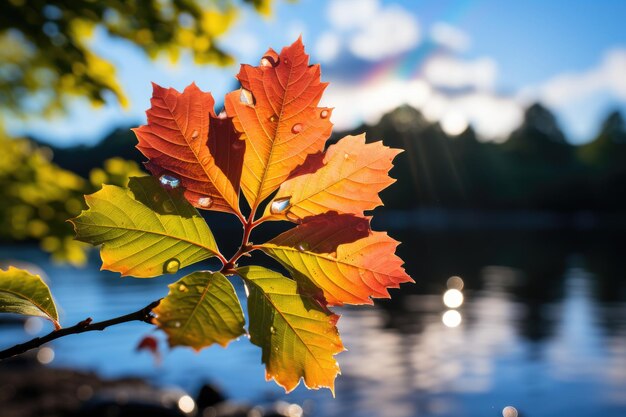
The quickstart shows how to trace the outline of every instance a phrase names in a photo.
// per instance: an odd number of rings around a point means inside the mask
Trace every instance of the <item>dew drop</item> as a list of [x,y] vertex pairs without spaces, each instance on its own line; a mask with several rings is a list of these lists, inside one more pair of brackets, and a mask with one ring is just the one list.
[[269,119],[270,122],[274,123],[278,121],[278,117],[276,115],[272,115]]
[[283,59],[283,63],[286,64],[290,63],[289,62],[288,59],[284,58],[286,59]]
[[196,139],[199,135],[199,132],[196,130],[195,129],[192,133],[191,137],[192,139]]
[[254,106],[254,98],[251,92],[250,91],[243,88],[241,88],[240,95],[240,102],[246,105],[253,106]]
[[164,186],[168,187],[169,188],[175,188],[179,186],[181,181],[177,178],[173,176],[169,175],[161,175],[159,179],[160,183]]
[[180,261],[175,258],[170,259],[164,263],[163,272],[168,274],[172,274],[177,273],[180,267]]
[[289,207],[290,203],[290,198],[292,197],[284,197],[274,200],[271,204],[270,209],[270,213],[273,214],[280,214],[282,213]]
[[265,55],[260,61],[260,65],[264,67],[275,67],[277,66],[279,61],[273,57],[268,55]]
[[310,247],[309,243],[305,242],[301,242],[297,245],[297,249],[300,251],[307,251],[311,248]]
[[291,130],[292,132],[292,133],[296,134],[301,132],[303,127],[301,123],[297,123],[293,125]]
[[212,201],[211,197],[205,196],[207,197],[202,197],[198,199],[198,205],[203,208],[209,208],[213,203],[213,199]]
[[274,326],[271,326],[270,329],[270,333],[272,334],[276,334],[276,330]]
[[188,292],[188,288],[183,284],[180,284],[178,288],[179,291],[182,292]]
[[324,119],[328,117],[330,113],[327,109],[325,109],[321,111],[320,116],[320,117]]
[[279,347],[277,346],[273,348],[275,349],[274,350],[277,352],[279,351]]
[[518,412],[516,408],[512,406],[506,406],[502,411],[502,413],[503,417],[518,417]]
[[247,297],[249,297],[249,289],[246,283],[244,283],[244,288],[246,296]]
[[350,158],[350,154],[346,153],[344,153],[344,159],[346,160]]
[[179,321],[175,321],[177,322],[174,322],[174,327],[179,328],[180,328],[181,324]]

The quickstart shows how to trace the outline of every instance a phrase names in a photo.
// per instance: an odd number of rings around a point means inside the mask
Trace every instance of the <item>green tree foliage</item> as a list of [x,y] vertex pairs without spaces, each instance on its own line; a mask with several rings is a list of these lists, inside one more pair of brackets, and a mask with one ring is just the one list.
[[[4,0],[0,5],[0,107],[9,108],[16,113],[62,109],[65,98],[69,95],[84,97],[96,104],[104,102],[107,94],[112,94],[123,104],[126,99],[116,79],[113,64],[94,53],[89,41],[95,29],[101,29],[112,36],[130,41],[153,58],[164,52],[176,61],[182,51],[190,51],[196,62],[221,65],[232,64],[232,58],[219,44],[217,40],[235,21],[242,3],[253,5],[262,15],[270,12],[271,0],[128,0],[106,0],[102,1],[84,0]],[[37,108],[32,105],[36,96]]]
[[52,152],[49,148],[37,146],[27,139],[9,138],[0,128],[0,208],[0,241],[38,240],[43,250],[51,253],[55,259],[78,264],[85,262],[85,245],[74,240],[71,226],[65,220],[76,215],[84,208],[82,195],[100,188],[102,183],[125,185],[129,175],[143,175],[136,162],[114,158],[107,160],[102,168],[95,168],[90,175],[91,181],[87,181],[79,176],[52,163]]

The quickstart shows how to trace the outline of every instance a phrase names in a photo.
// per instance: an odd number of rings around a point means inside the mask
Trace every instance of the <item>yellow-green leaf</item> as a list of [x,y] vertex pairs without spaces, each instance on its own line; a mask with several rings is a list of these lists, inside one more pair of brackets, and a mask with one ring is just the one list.
[[48,286],[38,275],[34,275],[27,271],[10,266],[6,271],[0,269],[0,312],[42,317],[50,320],[54,324],[55,328],[59,329],[58,314]]
[[214,238],[206,223],[196,210],[185,200],[180,189],[168,190],[161,186],[158,180],[151,177],[136,177],[130,179],[128,188],[106,185],[99,191],[85,197],[89,209],[82,212],[80,216],[71,220],[76,230],[76,239],[95,245],[101,245],[102,268],[137,277],[152,277],[167,273],[175,273],[179,269],[213,256],[218,252]]
[[225,346],[233,339],[245,333],[244,326],[245,322],[241,306],[230,281],[220,272],[200,271],[186,276],[174,283],[169,285],[169,293],[154,310],[156,317],[154,323],[168,334],[170,346],[184,345],[199,350],[214,343]]
[[273,379],[288,392],[294,389],[302,378],[309,389],[328,388],[334,393],[334,381],[340,370],[334,356],[344,350],[336,325],[339,316],[334,314],[311,297],[298,294],[297,285],[294,281],[278,273],[259,266],[241,267],[236,272],[245,279],[249,290],[248,309],[250,322],[249,327],[251,342],[262,348],[262,359],[266,366],[266,379]]

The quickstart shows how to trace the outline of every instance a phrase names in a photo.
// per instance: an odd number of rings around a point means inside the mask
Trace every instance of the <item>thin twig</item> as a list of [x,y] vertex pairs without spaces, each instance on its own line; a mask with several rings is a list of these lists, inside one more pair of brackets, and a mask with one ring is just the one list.
[[56,330],[42,337],[38,337],[24,343],[16,345],[10,348],[0,351],[0,361],[16,355],[21,354],[56,339],[73,334],[77,334],[92,331],[101,331],[111,326],[132,321],[140,321],[152,324],[152,310],[158,306],[161,300],[156,300],[143,308],[135,312],[111,319],[99,322],[93,323],[91,318],[86,319],[73,326]]

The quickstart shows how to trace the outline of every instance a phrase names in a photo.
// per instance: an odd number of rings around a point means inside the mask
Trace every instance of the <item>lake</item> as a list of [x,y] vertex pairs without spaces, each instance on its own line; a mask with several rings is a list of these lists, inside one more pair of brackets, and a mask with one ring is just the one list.
[[[394,299],[377,301],[375,307],[348,307],[340,309],[339,329],[348,351],[337,356],[343,374],[336,380],[336,399],[327,390],[309,391],[301,387],[288,396],[272,382],[265,382],[260,350],[244,337],[225,348],[212,347],[197,353],[185,348],[167,349],[163,343],[163,362],[157,367],[149,353],[134,351],[141,337],[152,333],[164,342],[164,336],[142,323],[130,323],[110,328],[103,332],[70,336],[53,342],[55,357],[49,366],[70,367],[96,371],[105,376],[139,375],[160,386],[179,386],[195,394],[202,383],[210,381],[221,387],[230,398],[257,404],[279,398],[299,403],[313,416],[365,416],[406,417],[410,416],[475,417],[501,416],[504,408],[512,405],[523,417],[623,417],[626,413],[626,281],[623,233],[553,230],[466,230],[457,232],[400,228],[389,234],[404,243],[397,249],[416,283],[391,292]],[[150,279],[119,278],[118,274],[99,270],[100,262],[95,252],[85,269],[53,264],[44,253],[31,246],[0,247],[0,260],[19,260],[34,263],[46,272],[61,312],[61,323],[69,326],[87,317],[101,320],[134,311],[167,293],[167,285],[177,277]],[[30,338],[20,325],[0,328],[1,348]],[[46,323],[37,335],[51,330]],[[243,287],[235,281],[238,292],[243,295]]]

